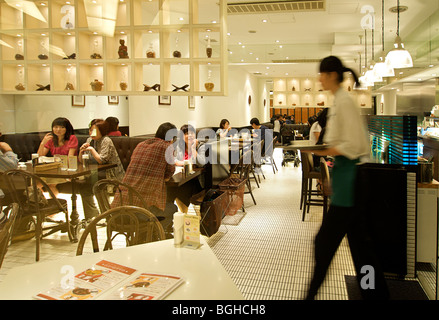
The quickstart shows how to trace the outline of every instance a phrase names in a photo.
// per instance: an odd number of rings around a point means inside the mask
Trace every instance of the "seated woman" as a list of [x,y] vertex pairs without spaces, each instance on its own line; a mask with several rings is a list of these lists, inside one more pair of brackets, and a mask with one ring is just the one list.
[[[73,127],[68,119],[63,117],[57,117],[52,123],[52,131],[46,134],[41,142],[37,152],[39,156],[45,156],[50,152],[51,156],[58,155],[68,155],[73,156],[77,155],[78,144],[78,140],[74,133]],[[67,181],[65,179],[49,178],[43,178],[53,192],[56,197],[59,193],[56,185]]]
[[[82,155],[86,153],[89,155],[90,163],[105,164],[117,164],[117,167],[109,169],[105,171],[107,179],[116,179],[122,181],[125,172],[115,147],[111,139],[107,135],[109,131],[109,124],[105,121],[101,119],[94,119],[90,124],[90,128],[89,130],[90,136],[84,144],[80,147],[79,156],[79,161],[82,162]],[[98,179],[97,173],[94,173],[86,178],[86,183],[82,184],[79,189],[82,199],[84,210],[85,219],[88,220],[98,215],[99,213],[94,201],[93,186]]]
[[[197,161],[198,152],[199,153],[204,156],[205,148],[204,143],[199,142],[195,137],[195,129],[190,125],[185,124],[180,129],[178,140],[177,140],[174,154],[176,166],[184,166],[184,161],[189,160],[194,165],[200,166],[204,165],[204,160]],[[184,184],[183,186],[177,187],[168,187],[167,197],[171,201],[175,200],[181,212],[187,213],[191,197],[202,190],[202,185],[204,181],[197,179],[192,179]]]
[[119,130],[119,122],[118,118],[114,117],[107,117],[105,121],[108,122],[109,126],[109,131],[108,136],[122,136],[122,134]]
[[230,131],[232,128],[231,129],[230,122],[226,119],[222,119],[220,123],[220,128],[216,131],[216,135],[220,138],[224,138],[230,135]]

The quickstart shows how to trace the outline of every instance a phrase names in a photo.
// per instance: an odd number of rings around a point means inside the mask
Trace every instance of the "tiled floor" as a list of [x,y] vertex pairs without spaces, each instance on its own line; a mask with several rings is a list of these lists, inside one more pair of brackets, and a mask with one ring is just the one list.
[[[221,227],[219,232],[207,241],[246,299],[303,299],[312,274],[313,260],[313,240],[322,220],[322,207],[312,207],[304,222],[301,220],[302,214],[299,209],[301,174],[301,168],[291,166],[281,167],[282,149],[275,149],[275,159],[279,170],[275,175],[269,165],[262,166],[265,176],[259,189],[253,181],[254,188],[253,192],[257,203],[255,206],[249,194],[244,195],[246,214],[238,224],[229,220],[229,224]],[[343,300],[347,299],[344,275],[353,275],[354,271],[347,242],[345,239],[339,249],[317,298],[328,300]],[[35,243],[33,239],[12,244],[5,258],[0,274],[0,282],[12,267],[35,262]],[[66,235],[58,233],[42,240],[40,261],[56,260],[66,256],[75,256],[76,245],[69,242]],[[69,195],[64,195],[64,199],[69,199]]]

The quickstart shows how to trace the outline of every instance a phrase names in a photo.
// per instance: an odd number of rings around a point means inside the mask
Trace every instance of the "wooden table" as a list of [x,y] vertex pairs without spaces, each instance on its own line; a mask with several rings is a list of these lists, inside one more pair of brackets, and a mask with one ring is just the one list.
[[[66,257],[62,259],[21,266],[12,269],[0,284],[0,300],[29,300],[36,294],[63,283],[69,270],[75,275],[92,266],[101,260],[105,260],[136,269],[143,272],[153,272],[181,276],[185,282],[168,295],[165,299],[170,300],[244,300],[243,296],[202,236],[201,238],[201,247],[197,249],[176,248],[172,239],[90,254],[73,257]],[[110,290],[97,298],[104,300],[114,291]]]
[[188,174],[182,173],[184,172],[179,172],[173,175],[170,180],[166,182],[166,185],[170,187],[179,187],[186,183],[187,182],[199,176],[203,173],[204,169],[205,168],[194,168],[192,173]]
[[77,211],[77,187],[76,185],[80,177],[82,177],[96,173],[100,171],[107,170],[113,168],[117,166],[116,164],[101,164],[103,165],[90,164],[86,169],[82,164],[78,162],[77,168],[75,171],[67,170],[63,170],[60,168],[52,169],[44,171],[36,171],[34,167],[28,165],[25,170],[40,177],[47,178],[56,178],[69,179],[72,184],[72,211],[70,217],[70,225],[72,237],[71,241],[75,243],[78,242],[78,234],[81,228],[81,224],[79,219],[79,215]]
[[310,140],[299,140],[297,141],[292,141],[290,145],[284,146],[282,146],[283,150],[286,151],[298,150],[302,149],[319,150],[327,148],[327,145],[320,145],[312,144]]

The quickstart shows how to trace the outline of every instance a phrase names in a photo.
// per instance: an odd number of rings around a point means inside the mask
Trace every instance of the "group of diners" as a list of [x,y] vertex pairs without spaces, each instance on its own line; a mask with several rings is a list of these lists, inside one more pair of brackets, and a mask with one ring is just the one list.
[[[37,151],[39,156],[54,155],[64,155],[77,156],[79,162],[83,162],[83,155],[87,154],[91,164],[116,164],[116,166],[105,171],[105,178],[118,180],[132,187],[139,192],[147,206],[147,209],[157,216],[165,217],[161,222],[168,236],[172,231],[172,215],[177,211],[187,213],[191,197],[204,189],[204,175],[190,180],[180,187],[166,185],[176,171],[176,167],[183,166],[188,160],[200,167],[204,165],[197,157],[198,153],[204,153],[205,143],[196,139],[196,130],[191,124],[185,124],[178,130],[175,125],[169,122],[162,123],[158,128],[153,138],[144,140],[137,145],[131,156],[129,165],[125,171],[113,142],[109,136],[121,136],[118,118],[112,117],[92,120],[89,125],[89,136],[84,144],[78,147],[78,140],[74,133],[73,126],[67,118],[59,117],[52,121],[51,131],[44,136]],[[95,203],[93,191],[94,184],[103,177],[93,172],[80,184],[78,190],[81,195],[85,224],[101,213]],[[0,172],[17,168],[18,164],[17,156],[13,151],[10,146],[3,142],[0,145]],[[220,127],[216,133],[218,139],[225,138],[233,131],[228,120],[223,118],[220,123]],[[253,118],[250,122],[253,129],[260,129],[252,136],[265,140],[265,132],[268,128],[260,124],[258,118]],[[56,197],[59,193],[57,185],[67,181],[61,178],[43,178]],[[116,207],[123,203],[127,203],[126,199],[121,200],[118,193],[116,193],[110,207]],[[137,203],[135,199],[133,205],[143,206],[143,203]],[[52,217],[48,216],[47,220],[52,222]],[[122,197],[128,196],[123,190]]]

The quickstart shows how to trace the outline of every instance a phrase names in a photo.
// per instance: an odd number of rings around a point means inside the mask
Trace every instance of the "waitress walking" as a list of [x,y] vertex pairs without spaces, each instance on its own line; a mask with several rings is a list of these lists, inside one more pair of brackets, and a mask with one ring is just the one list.
[[361,157],[369,154],[369,142],[367,138],[367,131],[359,112],[357,105],[348,93],[341,88],[345,72],[351,72],[357,85],[360,85],[357,76],[351,69],[344,67],[340,59],[334,56],[328,56],[321,61],[319,79],[324,90],[330,90],[334,95],[334,105],[329,110],[328,119],[324,141],[328,148],[321,150],[308,150],[319,156],[329,155],[334,157],[334,166],[332,171],[331,184],[332,191],[330,207],[323,219],[321,227],[315,239],[315,263],[313,276],[306,299],[310,300],[314,298],[324,280],[331,262],[344,236],[347,235],[354,264],[363,299],[388,299],[388,292],[384,277],[376,258],[366,230],[364,221],[360,211],[355,206],[355,190],[357,167]]

